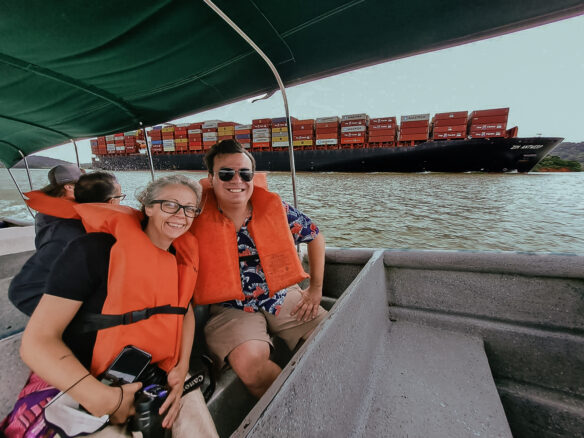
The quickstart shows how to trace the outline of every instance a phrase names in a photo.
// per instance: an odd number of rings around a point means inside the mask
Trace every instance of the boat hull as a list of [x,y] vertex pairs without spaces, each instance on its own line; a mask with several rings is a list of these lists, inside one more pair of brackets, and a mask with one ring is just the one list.
[[[386,147],[368,147],[348,149],[294,150],[295,169],[299,171],[382,172],[465,172],[470,171],[503,172],[509,171],[528,172],[548,153],[564,139],[554,137],[535,137],[531,138],[501,138],[430,141],[412,146]],[[183,153],[179,154],[153,154],[153,161],[155,169],[183,170],[205,170],[202,153]],[[139,170],[148,168],[148,160],[146,155],[137,154],[122,156],[101,156],[93,160],[93,167],[109,170]],[[258,171],[290,171],[288,148],[281,151],[253,151]]]

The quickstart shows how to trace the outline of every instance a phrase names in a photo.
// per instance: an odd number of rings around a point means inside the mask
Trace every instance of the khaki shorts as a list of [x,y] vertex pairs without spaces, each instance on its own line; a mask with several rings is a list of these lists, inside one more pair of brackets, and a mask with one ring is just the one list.
[[294,285],[289,287],[282,306],[278,316],[273,315],[263,310],[252,313],[241,310],[220,305],[210,305],[210,317],[205,327],[205,334],[208,347],[218,366],[223,367],[227,357],[236,347],[249,340],[259,340],[267,342],[273,348],[273,344],[267,331],[283,339],[292,351],[301,339],[305,339],[310,333],[326,316],[328,312],[320,306],[317,317],[309,322],[296,321],[295,316],[290,315],[301,298],[300,286]]

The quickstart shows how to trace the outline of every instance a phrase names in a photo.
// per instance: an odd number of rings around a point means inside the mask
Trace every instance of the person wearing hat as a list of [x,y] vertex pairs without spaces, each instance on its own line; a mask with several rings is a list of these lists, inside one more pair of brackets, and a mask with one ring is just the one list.
[[10,301],[21,311],[30,317],[44,292],[46,281],[55,261],[69,242],[85,234],[85,230],[73,208],[76,203],[95,202],[119,203],[124,197],[121,193],[121,188],[113,174],[106,172],[95,172],[87,174],[76,165],[59,165],[50,169],[48,173],[49,184],[39,190],[26,193],[28,206],[38,212],[35,218],[35,245],[36,251],[23,266],[21,270],[11,281],[8,292]]

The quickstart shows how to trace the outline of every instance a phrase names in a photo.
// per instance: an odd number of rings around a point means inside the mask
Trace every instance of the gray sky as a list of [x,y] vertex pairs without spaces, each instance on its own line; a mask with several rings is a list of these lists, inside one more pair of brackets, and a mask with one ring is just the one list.
[[[509,107],[509,127],[518,125],[520,136],[558,136],[572,142],[584,141],[584,111],[584,15],[531,29],[435,52],[381,64],[287,89],[291,115],[300,118],[312,118],[365,112],[372,117],[392,116]],[[244,101],[183,119],[178,121],[201,121],[213,119],[249,123],[255,118],[284,116],[281,94],[277,92],[268,100],[252,103]],[[67,145],[43,151],[38,154],[71,161],[75,160],[73,146]],[[91,155],[88,141],[78,142],[81,162],[91,162]]]

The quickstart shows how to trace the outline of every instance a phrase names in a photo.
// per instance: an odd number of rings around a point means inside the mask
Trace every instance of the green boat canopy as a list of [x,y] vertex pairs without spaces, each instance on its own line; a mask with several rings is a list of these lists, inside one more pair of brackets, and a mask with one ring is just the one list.
[[[160,123],[277,89],[277,83],[269,68],[259,55],[204,2],[195,0],[101,0],[97,1],[63,0],[56,2],[36,0],[6,1],[0,2],[0,160],[9,168],[27,155],[71,140],[127,131]],[[290,86],[365,66],[506,33],[584,13],[584,2],[571,0],[464,1],[460,0],[359,0],[329,1],[260,0],[238,1],[216,0],[216,4],[266,53],[278,70],[285,85]]]

